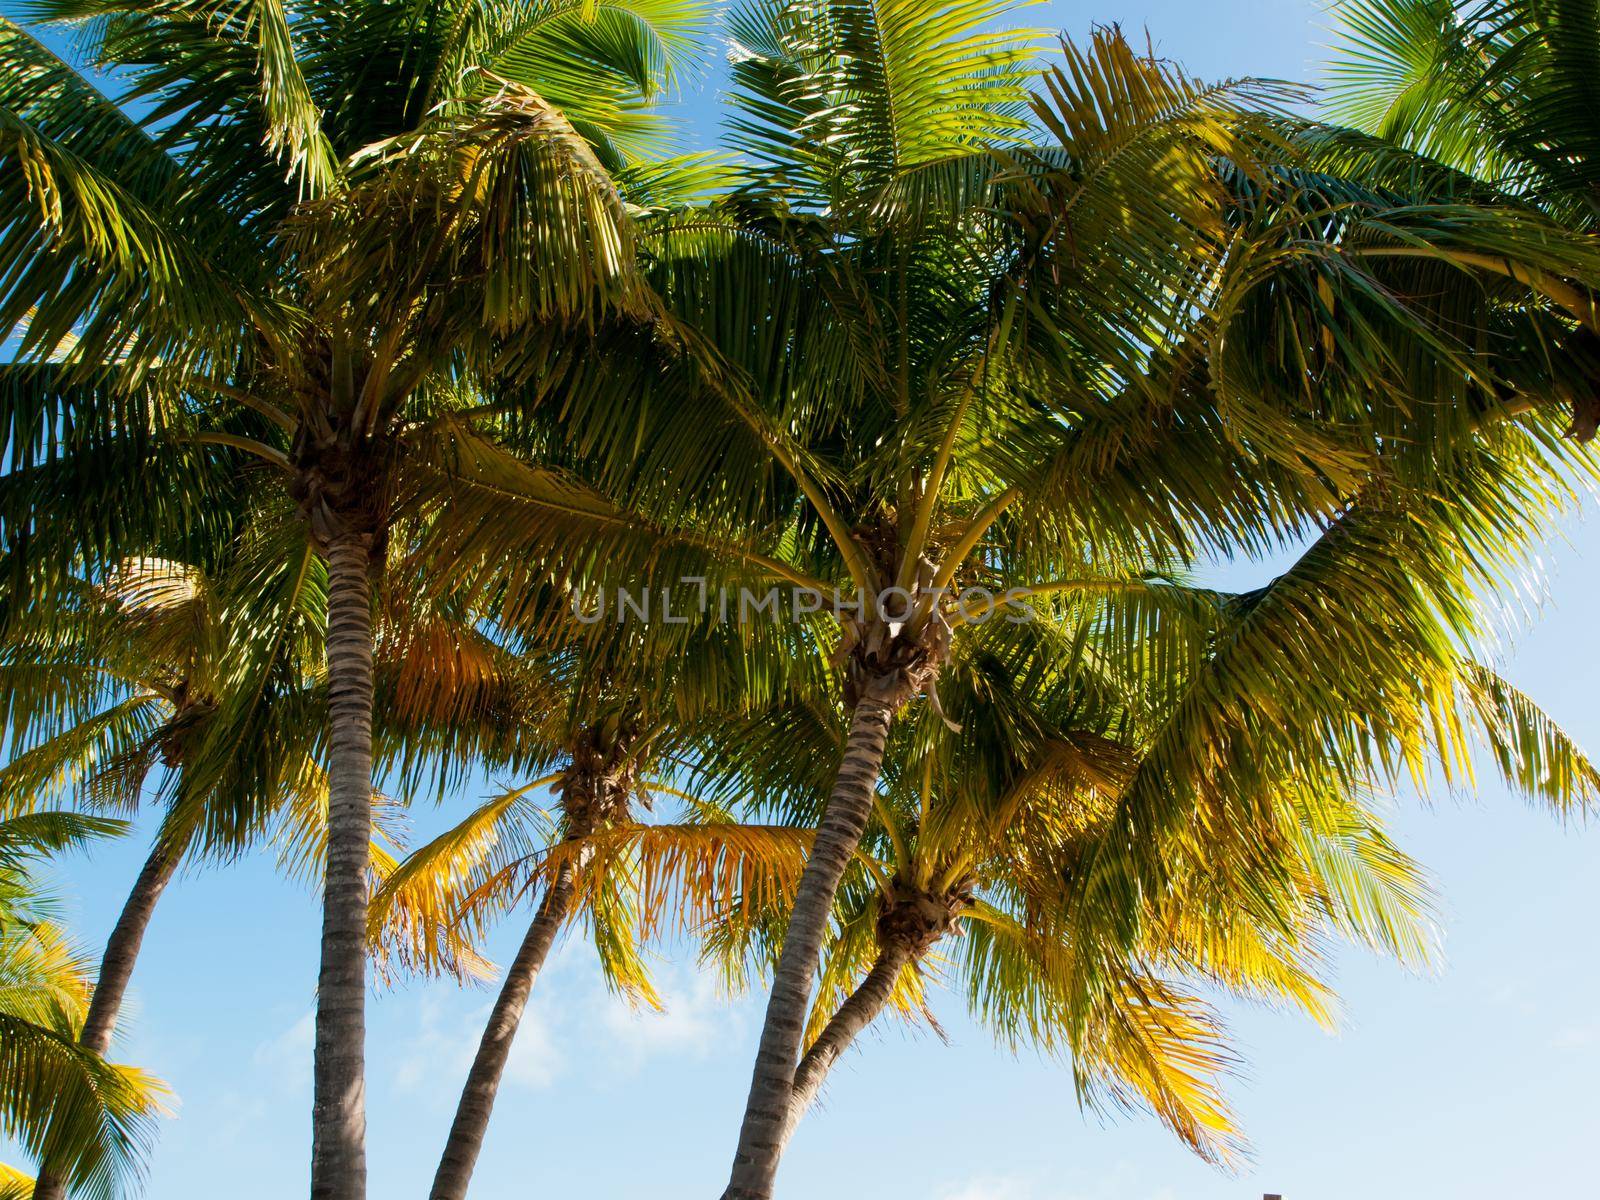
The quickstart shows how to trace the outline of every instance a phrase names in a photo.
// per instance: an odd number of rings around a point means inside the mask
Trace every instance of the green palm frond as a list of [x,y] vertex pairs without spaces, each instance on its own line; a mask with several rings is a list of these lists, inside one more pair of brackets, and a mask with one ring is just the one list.
[[153,1137],[155,1118],[163,1112],[165,1088],[150,1076],[134,1068],[109,1064],[77,1046],[73,1037],[0,1012],[0,1129],[15,1139],[37,1159],[60,1164],[76,1192],[98,1200],[119,1195],[134,1184]]
[[8,286],[0,299],[0,328],[23,335],[23,348],[47,354],[70,341],[69,357],[90,366],[118,359],[181,361],[230,352],[239,329],[280,329],[282,314],[275,303],[252,296],[247,283],[213,258],[186,226],[181,174],[125,119],[118,119],[79,77],[9,20],[0,26],[0,55],[26,92],[0,106],[0,157],[7,185],[0,192]]
[[[506,83],[488,98],[456,112],[436,115],[412,133],[367,147],[355,161],[351,186],[297,213],[293,237],[313,293],[350,310],[337,312],[337,320],[363,331],[425,297],[412,334],[412,354],[389,383],[407,394],[437,366],[432,348],[548,322],[590,323],[613,311],[643,312],[633,263],[631,222],[611,178],[565,116],[532,90]],[[384,413],[385,395],[365,398]],[[403,265],[397,251],[408,246]]]
[[90,995],[91,965],[81,950],[73,945],[54,923],[46,921],[19,921],[8,916],[0,920],[0,1012],[39,1026],[75,1034],[82,1024]]
[[534,90],[566,115],[576,129],[618,164],[653,145],[661,131],[660,121],[646,106],[698,53],[697,28],[705,17],[701,5],[683,0],[535,0],[509,4],[489,4],[468,0],[453,6],[453,28],[440,50],[431,85],[431,101],[460,97],[474,100],[493,93],[501,79]]
[[1600,12],[1587,0],[1346,0],[1335,7],[1343,34],[1332,68],[1335,111],[1351,123],[1525,195],[1549,209],[1593,226],[1593,205],[1585,194],[1595,181],[1599,146],[1592,122],[1593,105],[1600,100]]
[[322,128],[322,118],[301,67],[290,26],[290,10],[284,0],[253,0],[247,6],[229,6],[227,23],[241,41],[254,42],[259,74],[259,101],[266,131],[265,148],[287,166],[291,178],[297,181],[301,197],[313,198],[324,194],[337,184],[341,170],[334,150]]
[[1418,864],[1394,844],[1375,819],[1354,805],[1349,812],[1328,814],[1311,811],[1297,827],[1296,848],[1308,879],[1304,885],[1309,903],[1326,912],[1329,928],[1418,970],[1438,964],[1441,957],[1440,937],[1431,884]]
[[41,855],[84,846],[98,838],[117,835],[126,831],[126,823],[119,820],[64,811],[34,811],[0,820],[0,866],[10,868]]
[[50,897],[40,892],[30,873],[34,861],[47,854],[78,847],[95,838],[123,831],[123,823],[66,812],[36,812],[0,821],[0,1132],[15,1140],[39,1162],[48,1156],[81,1194],[108,1198],[124,1194],[140,1175],[154,1132],[153,1119],[162,1113],[165,1086],[135,1068],[110,1064],[76,1044],[92,989],[88,962],[49,915]]
[[1472,18],[1456,0],[1361,0],[1336,6],[1345,37],[1329,67],[1334,84],[1334,112],[1344,121],[1490,179],[1499,176],[1504,168],[1491,135],[1492,124],[1504,119],[1471,48],[1477,39]]
[[749,155],[768,181],[809,206],[856,202],[852,188],[883,186],[895,173],[1025,132],[1026,83],[1039,49],[1038,31],[994,29],[1015,7],[1000,0],[964,0],[960,4],[902,0],[886,4],[824,2],[802,5],[767,0],[738,7],[729,17],[734,100],[741,110],[731,127],[735,145]]

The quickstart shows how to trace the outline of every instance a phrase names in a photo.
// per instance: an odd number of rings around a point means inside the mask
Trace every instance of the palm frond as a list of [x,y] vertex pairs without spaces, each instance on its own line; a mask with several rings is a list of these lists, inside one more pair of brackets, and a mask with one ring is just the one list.
[[0,1130],[17,1140],[37,1160],[58,1163],[75,1191],[94,1200],[109,1200],[130,1190],[139,1177],[154,1134],[154,1121],[163,1111],[165,1088],[156,1079],[134,1068],[110,1064],[77,1046],[71,1034],[58,1032],[0,1012]]

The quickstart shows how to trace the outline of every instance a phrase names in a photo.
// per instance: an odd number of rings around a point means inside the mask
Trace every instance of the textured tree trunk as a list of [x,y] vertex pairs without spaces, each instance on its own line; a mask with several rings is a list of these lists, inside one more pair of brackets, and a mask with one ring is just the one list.
[[560,867],[507,973],[464,1087],[430,1195],[430,1200],[464,1200],[482,1144],[512,1043],[536,979],[571,908],[574,886],[574,867],[569,863]]
[[[107,943],[79,1042],[83,1047],[104,1058],[109,1051],[121,1007],[143,939],[158,900],[176,871],[181,855],[164,844],[158,837],[123,907]],[[35,1200],[62,1200],[66,1193],[66,1178],[44,1163],[38,1174],[33,1193]]]
[[118,1017],[143,939],[158,900],[175,873],[181,855],[158,837],[126,901],[107,943],[79,1042],[87,1049],[103,1057],[109,1052]]
[[844,1052],[887,1006],[902,972],[913,957],[912,948],[902,943],[894,943],[882,949],[867,976],[835,1013],[801,1061],[796,1073],[786,1128],[780,1147],[786,1145],[796,1126],[814,1101],[833,1066]]
[[327,653],[330,693],[330,760],[327,852],[315,1034],[311,1195],[314,1200],[364,1200],[366,1188],[364,1086],[364,1015],[372,764],[373,646],[370,576],[370,539],[360,534],[343,533],[330,540],[327,551],[329,576]]
[[722,1200],[770,1200],[792,1101],[796,1070],[819,955],[842,874],[857,848],[871,809],[874,790],[881,770],[893,709],[876,701],[864,698],[855,708],[843,759],[798,888],[794,908],[785,936],[760,1038],[753,1078],[731,1175]]

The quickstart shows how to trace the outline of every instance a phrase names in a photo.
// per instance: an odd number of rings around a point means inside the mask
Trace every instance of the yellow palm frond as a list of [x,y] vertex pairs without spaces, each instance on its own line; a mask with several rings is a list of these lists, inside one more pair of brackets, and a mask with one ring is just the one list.
[[499,794],[486,801],[456,825],[412,853],[389,872],[375,892],[369,911],[369,934],[380,962],[393,961],[405,969],[431,973],[442,971],[476,973],[482,960],[473,948],[492,919],[516,905],[531,881],[520,869],[549,843],[556,827],[554,818],[534,801],[533,796],[560,779],[553,774]]

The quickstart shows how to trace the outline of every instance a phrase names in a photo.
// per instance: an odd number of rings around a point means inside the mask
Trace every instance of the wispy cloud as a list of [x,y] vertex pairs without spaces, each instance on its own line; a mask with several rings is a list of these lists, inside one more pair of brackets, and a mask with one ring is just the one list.
[[740,1006],[731,1006],[721,994],[716,980],[710,973],[676,963],[658,974],[656,985],[664,1005],[662,1012],[634,1008],[620,998],[609,994],[600,1010],[599,1028],[619,1067],[634,1067],[659,1056],[705,1057],[740,1029],[744,1013]]
[[[543,1008],[530,1006],[520,1024],[508,1058],[505,1075],[508,1083],[532,1090],[546,1088],[562,1074],[565,1065]],[[477,1015],[471,1045],[473,1055],[492,1006],[487,1006]]]
[[260,1068],[282,1088],[299,1092],[310,1087],[312,1075],[312,1061],[315,1035],[314,1012],[308,1010],[285,1029],[259,1043],[252,1054],[253,1063]]
[[[494,1005],[491,1001],[466,1010],[437,996],[423,996],[418,1006],[416,1030],[396,1052],[393,1085],[399,1091],[446,1095],[467,1076]],[[563,1064],[548,1023],[539,1009],[530,1005],[519,1025],[506,1066],[504,1084],[535,1090],[549,1086],[559,1077]]]
[[[634,1007],[605,987],[589,947],[576,937],[563,945],[541,975],[515,1035],[503,1085],[539,1091],[566,1078],[569,1062],[563,1047],[584,1046],[584,1076],[592,1082],[633,1074],[660,1058],[706,1058],[743,1028],[744,1006],[730,1004],[722,997],[714,977],[691,966],[664,963],[654,980],[664,1003],[661,1012]],[[493,1007],[492,998],[467,1008],[459,995],[432,993],[416,998],[411,1033],[401,1039],[392,1057],[394,1088],[400,1092],[449,1096],[468,1072]]]
[[1170,1188],[1151,1185],[1137,1165],[1121,1161],[1108,1171],[1076,1172],[1067,1176],[981,1175],[948,1184],[935,1194],[938,1200],[1177,1200],[1177,1194]]
[[1035,1193],[1031,1184],[1027,1181],[1016,1177],[1004,1178],[985,1177],[972,1179],[946,1188],[937,1193],[939,1200],[1034,1200]]
[[1550,1041],[1550,1047],[1561,1050],[1571,1050],[1584,1049],[1600,1045],[1600,1023],[1586,1023],[1567,1026],[1556,1031]]

